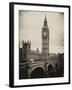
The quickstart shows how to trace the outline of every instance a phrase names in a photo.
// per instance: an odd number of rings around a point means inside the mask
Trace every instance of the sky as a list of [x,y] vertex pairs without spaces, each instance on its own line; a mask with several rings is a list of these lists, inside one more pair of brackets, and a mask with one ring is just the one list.
[[38,47],[41,52],[42,50],[42,30],[44,22],[45,16],[46,16],[48,26],[49,30],[49,52],[52,53],[63,53],[64,51],[64,15],[63,13],[55,12],[49,12],[33,11],[28,11],[20,10],[19,13],[19,42],[21,47],[22,45],[22,40],[26,41],[29,40],[31,41],[31,48],[32,50],[36,50]]

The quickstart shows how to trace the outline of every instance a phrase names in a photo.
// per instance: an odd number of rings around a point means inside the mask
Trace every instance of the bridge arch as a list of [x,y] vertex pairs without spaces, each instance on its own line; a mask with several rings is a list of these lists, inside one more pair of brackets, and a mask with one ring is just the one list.
[[38,67],[34,69],[31,73],[31,78],[43,78],[45,75],[44,71],[42,67]]

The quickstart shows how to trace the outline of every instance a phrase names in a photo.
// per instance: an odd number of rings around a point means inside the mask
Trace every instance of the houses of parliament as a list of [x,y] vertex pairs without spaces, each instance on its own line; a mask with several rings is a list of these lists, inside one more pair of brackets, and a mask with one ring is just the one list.
[[19,47],[19,79],[25,79],[38,78],[42,78],[57,77],[63,77],[64,75],[64,53],[60,53],[56,54],[52,53],[49,53],[49,28],[48,26],[46,17],[45,17],[43,26],[42,31],[42,52],[40,52],[38,48],[37,48],[36,52],[35,50],[31,50],[31,41],[27,40],[29,41],[22,41],[22,48]]

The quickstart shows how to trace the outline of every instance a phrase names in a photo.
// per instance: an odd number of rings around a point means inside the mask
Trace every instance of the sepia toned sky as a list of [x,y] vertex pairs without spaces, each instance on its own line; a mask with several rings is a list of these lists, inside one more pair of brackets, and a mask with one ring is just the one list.
[[42,28],[44,23],[45,15],[46,15],[47,22],[49,29],[49,39],[50,37],[49,42],[49,52],[52,53],[60,53],[64,52],[64,15],[63,13],[53,12],[47,12],[31,11],[19,11],[19,30],[20,28],[19,35],[19,42],[21,47],[22,45],[22,40],[27,40],[25,41],[30,40],[31,40],[31,49],[36,50],[38,47],[41,52],[42,50]]

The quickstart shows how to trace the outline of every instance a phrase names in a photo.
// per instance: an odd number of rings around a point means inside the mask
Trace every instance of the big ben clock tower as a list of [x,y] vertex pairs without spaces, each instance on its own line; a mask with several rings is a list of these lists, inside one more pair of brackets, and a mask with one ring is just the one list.
[[42,30],[42,59],[44,60],[48,60],[49,50],[49,29],[47,23],[46,17],[45,16],[44,24]]

